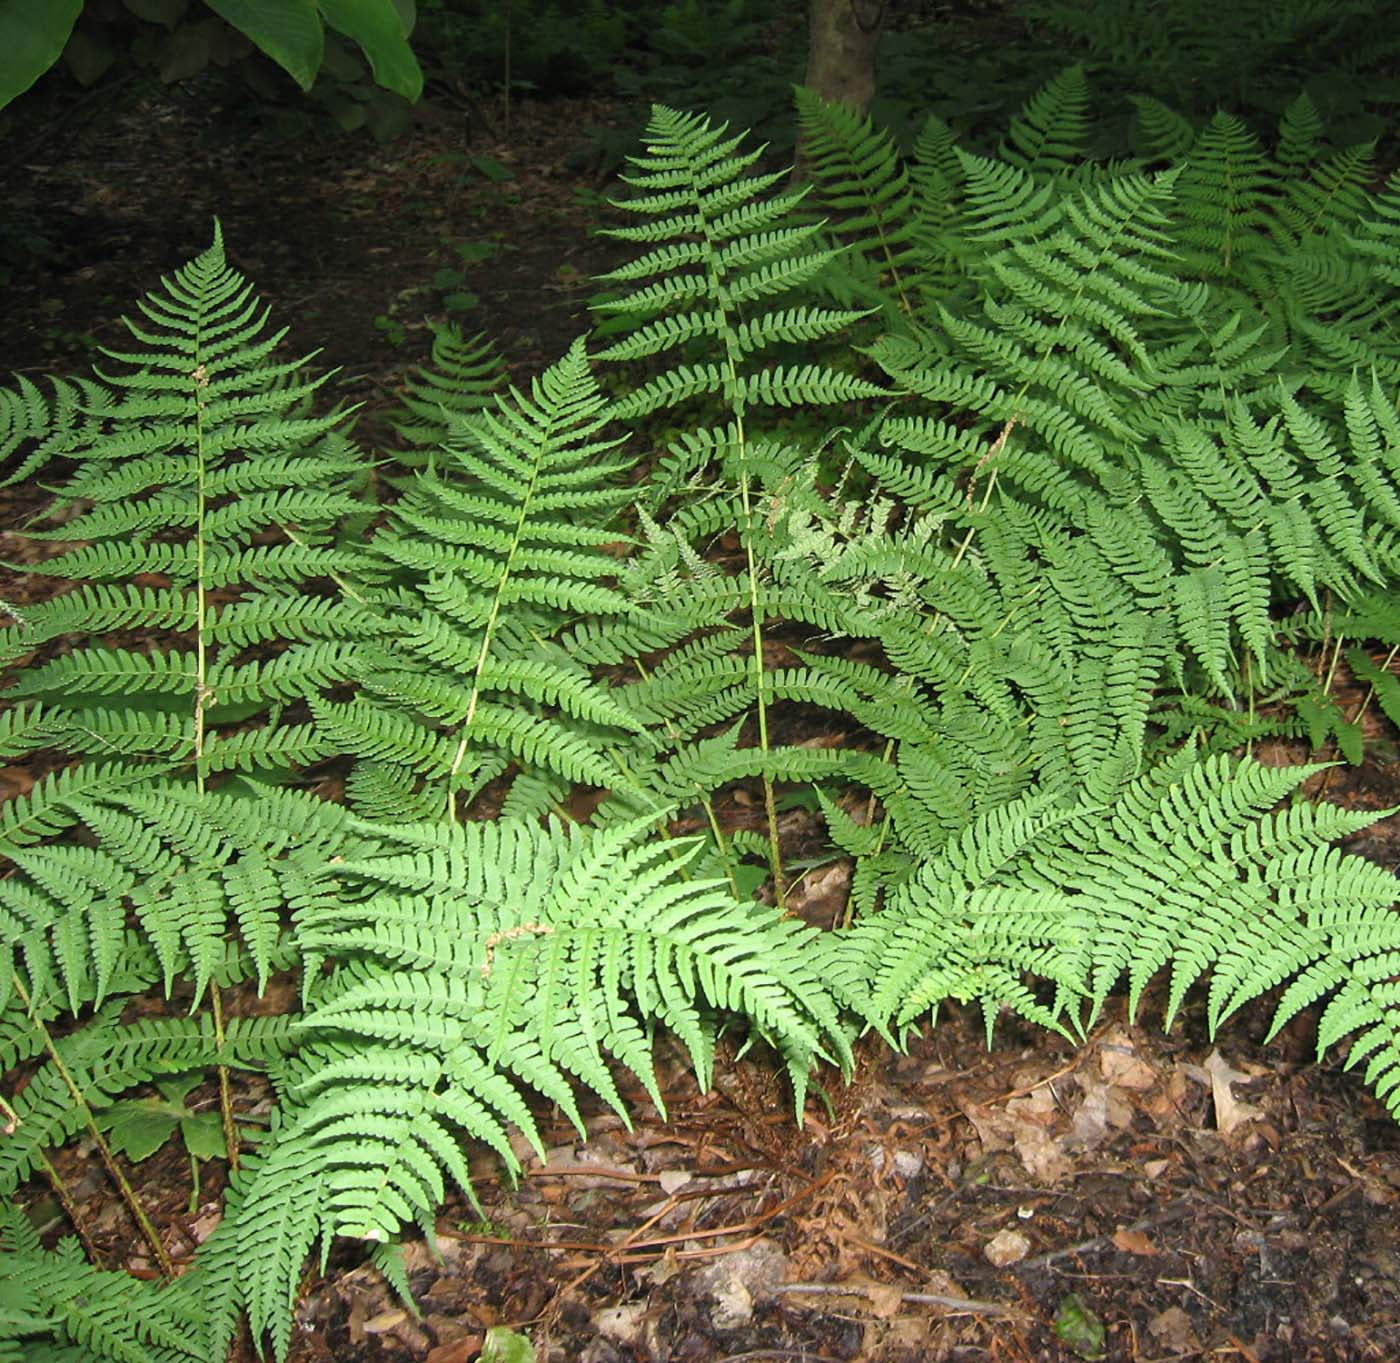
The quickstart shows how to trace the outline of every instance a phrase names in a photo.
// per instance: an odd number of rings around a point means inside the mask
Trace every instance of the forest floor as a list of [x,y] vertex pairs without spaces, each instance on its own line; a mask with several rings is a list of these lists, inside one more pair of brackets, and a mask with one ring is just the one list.
[[[510,1188],[485,1158],[475,1161],[484,1220],[464,1200],[440,1217],[439,1256],[410,1242],[407,1259],[422,1318],[411,1316],[347,1245],[307,1279],[292,1355],[296,1363],[407,1360],[470,1363],[496,1323],[527,1331],[541,1363],[732,1363],[767,1360],[1226,1360],[1260,1363],[1400,1359],[1400,1130],[1334,1053],[1316,1065],[1312,1019],[1298,1018],[1266,1046],[1267,999],[1208,1038],[1199,1000],[1166,1035],[1156,1025],[1162,997],[1151,994],[1136,1026],[1113,1001],[1082,1047],[1003,1021],[989,1050],[978,1012],[952,1009],[898,1054],[864,1042],[852,1082],[822,1075],[799,1128],[787,1095],[761,1057],[720,1057],[715,1091],[698,1093],[678,1057],[663,1063],[664,1121],[641,1092],[629,1093],[634,1126],[592,1109],[586,1144],[553,1112],[539,1114],[549,1150]],[[364,404],[361,429],[371,434],[428,345],[424,321],[451,291],[480,297],[460,323],[491,335],[521,384],[587,326],[590,276],[618,258],[614,247],[588,233],[605,179],[577,156],[582,127],[608,118],[600,102],[515,106],[509,127],[442,115],[385,148],[357,139],[279,143],[242,128],[218,137],[193,105],[146,111],[103,128],[48,164],[35,152],[19,177],[16,199],[53,243],[48,260],[18,270],[0,300],[0,372],[78,372],[96,344],[120,345],[119,318],[149,286],[207,245],[217,213],[231,257],[291,332],[289,345],[340,368],[331,393]],[[176,1259],[186,1256],[214,1224],[221,1173],[207,1164],[192,1197],[189,1162],[170,1145],[130,1173]],[[131,1262],[132,1230],[87,1150],[72,1149],[55,1161],[73,1183],[89,1236],[114,1267]],[[1400,767],[1373,760],[1327,773],[1324,797],[1375,809],[1400,804]],[[844,872],[831,866],[811,874],[799,891],[804,918],[840,911]],[[37,490],[15,488],[0,505],[0,560],[20,557],[15,529]],[[1400,830],[1390,818],[1356,838],[1352,849],[1397,867]],[[28,772],[0,769],[0,797],[25,787]],[[33,584],[13,574],[0,596],[22,602]]]

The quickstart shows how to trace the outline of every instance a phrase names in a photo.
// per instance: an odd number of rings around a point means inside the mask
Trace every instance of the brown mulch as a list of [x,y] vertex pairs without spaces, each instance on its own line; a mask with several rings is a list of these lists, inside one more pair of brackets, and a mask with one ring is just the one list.
[[[1199,1002],[1165,1035],[1151,1006],[1135,1026],[1111,1005],[1081,1048],[1002,1019],[990,1052],[976,1010],[952,1010],[899,1054],[868,1044],[849,1087],[827,1075],[797,1128],[787,1094],[760,1058],[720,1061],[716,1091],[700,1095],[675,1057],[662,1066],[668,1119],[631,1091],[632,1131],[611,1113],[591,1111],[587,1143],[548,1111],[540,1114],[549,1149],[511,1189],[482,1157],[475,1164],[485,1221],[464,1202],[440,1216],[438,1255],[411,1243],[407,1259],[422,1318],[407,1313],[348,1245],[308,1281],[292,1352],[295,1363],[406,1360],[471,1363],[494,1324],[526,1329],[542,1363],[721,1363],[725,1360],[1062,1360],[1235,1360],[1264,1363],[1400,1358],[1400,1246],[1391,1207],[1400,1195],[1400,1130],[1333,1055],[1317,1065],[1307,1017],[1265,1047],[1268,1007],[1262,1002],[1208,1040]],[[148,286],[202,248],[220,214],[230,254],[292,331],[291,344],[341,368],[337,394],[382,411],[426,348],[425,316],[441,312],[433,272],[459,266],[482,302],[462,323],[492,334],[520,379],[551,361],[588,322],[589,276],[615,259],[577,191],[604,187],[571,167],[581,127],[609,116],[598,102],[516,106],[509,141],[446,115],[385,148],[355,140],[279,144],[252,132],[217,140],[191,100],[142,111],[95,134],[61,164],[32,163],[27,192],[75,224],[56,261],[21,273],[3,294],[0,370],[73,370],[93,344],[121,344],[115,320]],[[131,1173],[177,1259],[207,1233],[217,1209],[218,1169],[206,1167],[191,1211],[189,1163],[170,1146]],[[131,1230],[92,1161],[74,1149],[58,1156],[97,1247],[121,1263]],[[1326,796],[1378,808],[1400,803],[1397,767],[1371,764],[1330,777]],[[1355,841],[1357,850],[1396,867],[1400,833],[1393,818]],[[0,532],[31,508],[20,489],[0,504]],[[494,242],[493,259],[465,266],[455,244]],[[840,877],[814,873],[810,897],[840,896]],[[511,169],[499,183],[469,166],[480,155]],[[0,595],[20,602],[29,579],[15,577]],[[1075,1296],[1085,1325],[1067,1339]]]

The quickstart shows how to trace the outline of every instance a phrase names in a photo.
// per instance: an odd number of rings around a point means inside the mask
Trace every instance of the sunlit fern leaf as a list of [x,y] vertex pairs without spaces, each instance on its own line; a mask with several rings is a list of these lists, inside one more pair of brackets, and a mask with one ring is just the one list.
[[237,926],[260,983],[272,969],[288,901],[297,884],[295,869],[279,858],[292,847],[313,860],[345,846],[341,812],[303,794],[231,782],[223,789],[199,794],[192,785],[160,781],[154,771],[106,770],[106,780],[80,782],[75,778],[103,774],[103,768],[81,767],[48,781],[63,804],[58,813],[88,828],[88,841],[45,844],[32,835],[7,849],[16,872],[0,883],[0,948],[29,976],[31,990],[61,989],[76,1008],[80,1000],[102,999],[113,985],[128,947],[126,926],[138,925],[158,964],[152,977],[169,989],[178,975],[190,977],[198,995],[225,965],[231,931]]
[[667,1024],[684,1040],[703,1083],[709,1079],[715,1029],[722,1014],[736,1012],[787,1055],[799,1094],[812,1058],[824,1052],[849,1063],[847,1038],[825,986],[809,968],[811,932],[769,910],[735,903],[711,882],[686,878],[697,846],[650,837],[651,818],[593,833],[513,820],[375,830],[380,852],[327,865],[299,916],[297,932],[312,963],[328,956],[339,964],[323,979],[312,978],[300,1052],[281,1077],[289,1103],[269,1139],[238,1174],[224,1222],[204,1252],[196,1274],[217,1301],[216,1334],[232,1329],[232,1311],[242,1305],[258,1337],[269,1331],[278,1356],[286,1353],[289,1312],[306,1254],[315,1242],[342,1234],[380,1242],[404,1224],[432,1218],[449,1175],[471,1194],[460,1138],[471,1137],[494,1147],[508,1171],[518,1167],[511,1128],[540,1148],[525,1090],[555,1100],[583,1128],[571,1089],[582,1084],[625,1113],[611,1070],[616,1062],[633,1072],[662,1105],[652,1069],[650,1023]]
[[178,1363],[208,1359],[207,1342],[174,1296],[153,1283],[91,1265],[75,1237],[64,1237],[54,1249],[46,1249],[22,1208],[0,1202],[0,1337],[0,1358],[10,1343],[14,1360],[62,1359],[63,1363]]
[[140,783],[149,775],[116,762],[105,762],[65,769],[44,776],[25,794],[15,796],[0,805],[0,852],[8,855],[10,846],[23,846],[41,841],[71,827],[81,819],[78,810],[82,801]]
[[[361,671],[351,641],[374,632],[373,620],[310,579],[333,578],[344,587],[364,560],[363,547],[337,536],[363,512],[369,465],[335,426],[340,418],[309,416],[305,407],[323,380],[308,378],[303,361],[281,362],[252,288],[227,264],[217,227],[213,245],[142,302],[130,351],[111,351],[95,380],[55,391],[49,432],[30,457],[60,452],[73,462],[44,516],[63,525],[31,535],[76,545],[33,566],[36,572],[80,579],[74,588],[22,612],[0,640],[0,656],[10,661],[70,632],[86,636],[91,646],[61,653],[17,679],[10,694],[43,700],[54,747],[93,761],[143,767],[181,763],[205,775],[236,767],[283,771],[327,754],[327,743],[304,727],[274,737],[272,718],[292,700],[342,684]],[[170,641],[154,651],[102,637],[116,631],[148,631]],[[281,655],[262,663],[233,662],[234,648],[273,644]],[[237,725],[243,732],[216,756],[219,738]],[[17,831],[28,814],[19,807],[3,816]],[[141,576],[160,574],[169,582],[153,586]],[[220,634],[217,621],[227,611],[230,628]]]
[[742,149],[743,137],[728,137],[705,118],[656,105],[648,125],[646,150],[623,180],[639,192],[636,197],[616,201],[615,207],[648,220],[638,225],[609,229],[609,235],[650,248],[639,258],[602,278],[632,288],[598,305],[601,312],[626,324],[629,335],[600,351],[600,359],[624,362],[680,347],[684,356],[697,346],[717,358],[707,363],[680,363],[635,388],[618,403],[618,416],[630,420],[649,412],[710,397],[735,412],[746,406],[841,401],[848,397],[878,395],[880,388],[854,376],[813,365],[786,372],[752,367],[755,355],[800,333],[808,343],[835,335],[862,313],[805,307],[746,308],[810,283],[834,256],[816,245],[817,225],[795,223],[791,217],[805,190],[772,191],[784,178],[778,174],[750,174],[760,151]]
[[617,575],[620,532],[608,523],[630,494],[620,481],[630,462],[604,432],[613,414],[594,381],[581,341],[523,394],[514,390],[490,409],[458,420],[434,464],[409,489],[373,548],[400,578],[412,604],[392,602],[398,637],[374,650],[361,672],[367,696],[343,702],[315,701],[312,709],[338,742],[376,764],[380,775],[351,783],[380,809],[414,807],[419,793],[436,789],[440,809],[451,812],[499,770],[497,754],[523,770],[606,787],[625,779],[606,749],[610,740],[638,727],[629,712],[549,638],[586,617],[629,616],[632,604],[608,582]]

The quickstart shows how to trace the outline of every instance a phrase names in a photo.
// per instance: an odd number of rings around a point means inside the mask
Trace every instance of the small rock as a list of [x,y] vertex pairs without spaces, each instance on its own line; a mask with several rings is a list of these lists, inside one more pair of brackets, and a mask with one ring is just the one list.
[[712,1323],[717,1330],[739,1330],[751,1322],[754,1311],[754,1298],[766,1295],[784,1278],[786,1258],[773,1242],[761,1239],[753,1245],[719,1260],[699,1271],[696,1276],[696,1294],[711,1297],[714,1303]]
[[600,1310],[593,1316],[593,1322],[599,1333],[609,1339],[625,1345],[631,1345],[642,1329],[647,1308],[645,1303],[639,1302],[620,1305]]
[[1173,1306],[1161,1312],[1148,1323],[1148,1333],[1172,1352],[1182,1354],[1197,1352],[1200,1348],[1200,1343],[1189,1315],[1181,1307]]
[[1004,1228],[994,1236],[984,1248],[983,1253],[988,1262],[997,1267],[1008,1266],[1025,1258],[1031,1247],[1029,1239],[1019,1231]]

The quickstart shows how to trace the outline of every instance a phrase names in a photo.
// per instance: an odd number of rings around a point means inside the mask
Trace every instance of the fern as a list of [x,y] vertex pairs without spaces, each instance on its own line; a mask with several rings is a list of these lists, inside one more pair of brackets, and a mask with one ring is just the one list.
[[454,325],[433,326],[430,363],[409,378],[402,401],[402,411],[393,425],[408,450],[396,458],[407,467],[432,466],[439,446],[451,436],[457,422],[488,407],[502,377],[503,364],[484,336],[464,337]]
[[240,1177],[229,1212],[206,1251],[204,1290],[226,1304],[218,1328],[225,1339],[234,1305],[245,1306],[257,1335],[270,1329],[280,1357],[303,1256],[315,1241],[338,1233],[379,1242],[407,1221],[428,1221],[444,1195],[444,1173],[472,1193],[457,1140],[463,1132],[494,1147],[509,1171],[518,1168],[510,1127],[540,1147],[522,1087],[550,1097],[584,1130],[571,1089],[581,1083],[627,1116],[611,1070],[618,1062],[640,1080],[659,1109],[664,1107],[652,1073],[650,1023],[664,1023],[684,1041],[701,1082],[709,1082],[716,1026],[725,1013],[740,1012],[783,1053],[800,1104],[812,1059],[826,1053],[850,1063],[848,1044],[830,996],[809,967],[812,932],[767,910],[734,902],[715,884],[685,876],[696,846],[646,837],[651,818],[592,834],[512,820],[375,829],[381,851],[326,867],[298,920],[298,938],[312,968],[325,957],[337,963],[323,983],[312,984],[297,1057],[278,1080],[287,1099],[280,1125]]
[[[313,592],[288,600],[288,591],[318,577],[353,575],[362,555],[337,529],[360,513],[367,465],[336,430],[336,418],[300,416],[297,409],[322,382],[305,378],[301,363],[273,361],[275,341],[249,285],[226,264],[217,228],[213,246],[142,303],[142,323],[127,323],[140,350],[109,355],[122,369],[78,388],[60,388],[49,420],[53,430],[24,458],[23,470],[61,454],[77,463],[46,516],[62,518],[62,529],[29,531],[33,538],[79,543],[36,567],[48,576],[82,578],[85,585],[28,609],[0,646],[0,655],[13,659],[79,626],[97,636],[92,647],[31,667],[10,693],[45,705],[48,722],[30,741],[138,765],[153,761],[188,766],[200,780],[211,771],[306,764],[330,750],[311,730],[289,731],[267,751],[243,742],[222,754],[225,726],[281,710],[289,698],[348,680],[360,671],[352,638],[373,628],[344,604],[328,639],[313,628],[318,610],[330,609]],[[99,636],[144,627],[186,634],[191,646],[154,655],[108,642]],[[274,666],[237,662],[237,649],[261,646],[281,650]],[[240,622],[236,648],[218,650],[224,611]],[[304,642],[284,646],[286,612],[300,610]],[[143,573],[163,575],[169,586],[140,586],[131,580]],[[145,698],[139,706],[110,700],[135,694]],[[253,539],[271,535],[278,542],[250,549]]]
[[88,1263],[76,1239],[64,1238],[54,1250],[46,1250],[22,1209],[0,1202],[0,1329],[0,1357],[37,1359],[40,1340],[56,1336],[67,1347],[61,1356],[51,1349],[43,1357],[62,1357],[72,1363],[173,1363],[208,1358],[201,1332],[192,1331],[190,1315],[178,1307],[169,1293],[118,1272],[99,1270]]
[[[64,761],[2,809],[0,1048],[20,1125],[0,1151],[0,1356],[217,1358],[246,1321],[283,1358],[305,1258],[343,1236],[363,1242],[402,1286],[392,1239],[432,1221],[453,1183],[470,1195],[472,1147],[485,1144],[514,1172],[542,1098],[578,1124],[581,1091],[628,1117],[628,1075],[660,1110],[652,1046],[668,1029],[708,1083],[720,1029],[738,1020],[779,1055],[799,1114],[813,1064],[850,1065],[853,1024],[897,1042],[952,997],[1079,1036],[1120,985],[1132,1011],[1165,975],[1167,1023],[1201,986],[1212,1028],[1259,995],[1279,990],[1274,1026],[1317,1006],[1321,1047],[1353,1037],[1348,1057],[1400,1118],[1394,877],[1330,846],[1373,817],[1295,801],[1310,768],[1271,769],[1225,751],[1271,730],[1359,742],[1295,644],[1320,639],[1395,709],[1396,687],[1369,640],[1400,643],[1394,599],[1400,508],[1392,303],[1395,186],[1371,196],[1364,149],[1333,151],[1306,100],[1289,108],[1273,152],[1228,118],[1204,128],[1139,104],[1154,173],[1084,160],[1086,84],[1071,70],[1033,97],[996,156],[972,155],[930,120],[906,162],[875,125],[800,96],[821,223],[724,128],[657,107],[622,206],[638,257],[608,277],[605,398],[582,340],[530,385],[495,396],[486,348],[446,336],[408,398],[409,475],[376,478],[337,420],[310,414],[316,381],[275,356],[252,295],[214,247],[153,296],[120,373],[0,397],[0,452],[25,472],[69,459],[49,536],[69,544],[50,565],[79,584],[16,618],[0,641],[12,705],[0,722],[5,761]],[[222,1221],[180,1281],[156,1291],[42,1248],[9,1200],[51,1147],[100,1127],[122,1096],[161,1076],[235,1067],[266,1075],[268,1136],[231,1171]],[[786,915],[779,786],[810,786],[853,884],[842,926],[819,935]],[[283,973],[295,978],[301,1002],[274,1019],[226,1017],[220,991]],[[760,782],[768,828],[732,827],[724,788]],[[349,804],[330,804],[285,783],[327,758]],[[828,717],[821,745],[777,742],[779,714]],[[633,451],[665,444],[639,473]]]
[[[397,624],[397,640],[366,655],[363,693],[348,701],[313,701],[319,725],[366,762],[350,779],[356,800],[382,817],[403,819],[434,803],[451,817],[507,764],[561,782],[609,787],[625,780],[607,746],[639,728],[631,715],[551,638],[578,618],[626,615],[630,602],[609,584],[617,562],[607,551],[619,538],[606,523],[629,494],[618,482],[630,462],[603,433],[610,416],[580,342],[533,385],[529,398],[517,392],[476,417],[458,420],[451,441],[435,456],[441,470],[425,472],[395,508],[391,525],[374,542],[374,552],[406,586],[388,604],[385,631]],[[554,791],[546,780],[531,805],[548,804]]]

